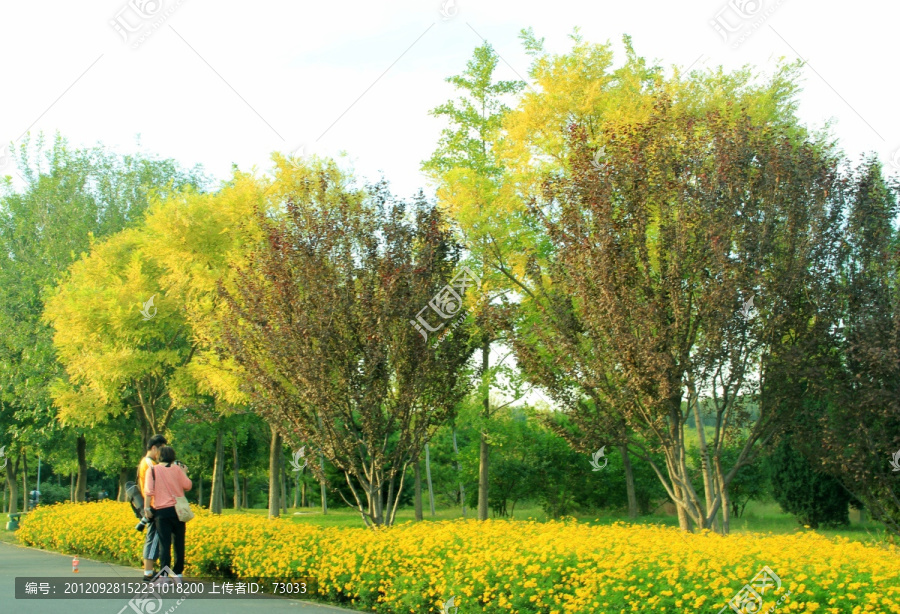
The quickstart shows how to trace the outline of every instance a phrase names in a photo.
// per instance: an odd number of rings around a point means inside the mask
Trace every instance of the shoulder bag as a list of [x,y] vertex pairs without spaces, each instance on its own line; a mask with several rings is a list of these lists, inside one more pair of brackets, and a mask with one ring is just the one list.
[[[195,515],[191,509],[185,496],[175,496],[175,509],[178,519],[185,523],[193,519]],[[155,471],[154,473],[155,466],[151,470],[151,471],[155,485]]]

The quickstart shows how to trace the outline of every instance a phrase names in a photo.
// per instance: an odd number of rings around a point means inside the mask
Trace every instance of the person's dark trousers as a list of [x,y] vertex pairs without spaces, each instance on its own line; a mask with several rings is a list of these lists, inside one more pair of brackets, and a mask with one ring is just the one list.
[[[156,526],[160,541],[160,565],[162,570],[167,566],[176,574],[182,575],[185,563],[185,540],[186,524],[178,519],[174,506],[153,511]],[[174,542],[176,563],[172,566],[172,557],[171,548]]]

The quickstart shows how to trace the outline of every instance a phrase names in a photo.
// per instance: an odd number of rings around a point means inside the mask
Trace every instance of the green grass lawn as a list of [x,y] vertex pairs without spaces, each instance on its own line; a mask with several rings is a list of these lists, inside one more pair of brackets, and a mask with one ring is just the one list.
[[[803,530],[792,515],[782,512],[777,504],[751,501],[741,518],[731,518],[731,533],[737,535],[756,532],[782,534]],[[319,507],[309,508],[291,508],[282,517],[289,518],[294,522],[310,523],[319,526],[332,526],[354,528],[364,527],[363,522],[358,512],[345,507],[329,509],[328,514],[323,516]],[[851,540],[872,543],[883,543],[887,540],[880,524],[867,518],[865,522],[859,522],[858,513],[851,509],[851,525],[838,529],[818,529],[819,533],[830,537],[841,536]],[[578,521],[602,525],[628,520],[625,514],[609,510],[575,514]],[[549,520],[543,510],[536,504],[521,504],[515,509],[514,519],[544,522]],[[659,512],[654,514],[638,517],[635,524],[658,524],[677,527],[677,517]],[[457,508],[438,509],[434,518],[426,509],[424,521],[454,520],[462,518],[461,510]],[[0,542],[16,543],[15,533],[5,530],[6,514],[0,516],[4,522],[0,526]],[[264,516],[268,513],[267,509],[258,508],[237,510],[225,509],[222,514],[229,515],[237,513]],[[413,508],[404,508],[397,511],[397,523],[412,522],[415,516]],[[475,509],[467,508],[467,519],[475,518]]]
[[[765,503],[752,501],[748,505],[742,517],[731,519],[731,533],[736,534],[760,532],[779,534],[792,533],[803,529],[792,515],[782,512],[776,502]],[[356,528],[363,527],[363,522],[358,512],[347,508],[330,508],[327,515],[323,515],[320,508],[289,508],[288,513],[281,515],[295,522],[303,522],[321,526],[334,526]],[[856,541],[881,543],[885,540],[884,531],[880,524],[867,518],[864,522],[859,522],[858,513],[851,509],[851,525],[838,529],[818,529],[819,533],[829,536],[840,536]],[[610,511],[599,511],[592,513],[574,515],[578,520],[586,523],[603,525],[628,520],[626,514]],[[516,520],[531,520],[545,522],[548,518],[540,507],[532,504],[517,507],[514,516]],[[637,518],[635,524],[657,524],[677,526],[677,517],[663,513],[657,513]],[[456,508],[438,510],[434,518],[426,510],[424,521],[454,520],[462,518],[461,510]],[[397,510],[397,523],[414,521],[414,509],[409,508]],[[267,509],[251,509],[241,510],[225,509],[223,514],[245,513],[257,515],[267,515]],[[467,508],[467,518],[474,518],[475,510]]]
[[[345,507],[337,508],[330,508],[325,516],[319,507],[310,508],[289,508],[287,514],[282,513],[282,517],[289,518],[296,522],[305,522],[321,526],[363,527],[364,523],[360,515],[357,511]],[[459,508],[437,510],[435,516],[431,518],[430,511],[425,511],[424,521],[436,521],[463,518]],[[414,508],[407,509],[398,509],[396,522],[401,523],[415,520]],[[268,515],[268,509],[244,509],[236,511],[232,509],[225,509],[222,514],[246,513],[258,515]],[[546,520],[545,514],[538,508],[534,508],[532,515],[542,521]],[[467,508],[467,518],[475,517],[475,511]],[[521,519],[527,518],[524,514],[520,514],[517,509],[516,518]]]
[[3,521],[0,527],[0,542],[14,544],[18,543],[18,540],[16,538],[16,533],[13,531],[7,531],[5,527],[6,525],[5,520],[9,520],[5,513],[2,517]]

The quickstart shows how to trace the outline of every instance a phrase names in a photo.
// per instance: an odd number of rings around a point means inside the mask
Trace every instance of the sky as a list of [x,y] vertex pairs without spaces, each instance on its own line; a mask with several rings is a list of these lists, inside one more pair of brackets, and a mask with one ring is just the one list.
[[269,171],[272,151],[345,155],[341,163],[365,180],[388,179],[395,194],[407,197],[428,186],[419,165],[431,155],[444,124],[427,111],[457,95],[445,78],[462,72],[475,47],[488,40],[502,59],[495,78],[527,80],[529,61],[518,37],[521,29],[532,27],[549,52],[566,53],[575,26],[589,42],[612,42],[621,61],[623,34],[631,35],[637,53],[664,67],[736,69],[748,65],[770,73],[780,60],[806,60],[798,116],[813,129],[828,124],[851,160],[875,151],[893,172],[900,172],[900,126],[896,120],[896,24],[900,23],[900,4],[860,0],[854,3],[798,0],[702,0],[690,3],[653,0],[634,2],[439,0],[384,2],[293,2],[273,0],[120,0],[15,2],[4,0],[0,6],[3,82],[0,98],[0,175],[13,173],[3,145],[18,145],[27,133],[63,134],[75,147],[103,143],[123,153],[139,150],[175,159],[187,166],[201,164],[215,179],[228,179],[234,164],[244,170]]
[[852,160],[871,150],[900,171],[900,128],[896,120],[895,28],[900,21],[900,4],[865,0],[849,3],[790,0],[702,0],[695,2],[472,1],[464,0],[317,3],[258,0],[252,3],[221,0],[121,0],[13,2],[0,3],[3,85],[0,97],[0,143],[18,145],[27,132],[61,133],[76,147],[102,142],[122,152],[141,150],[192,165],[199,163],[218,180],[230,177],[232,166],[269,171],[272,151],[347,155],[342,163],[366,179],[387,178],[398,195],[409,196],[427,185],[419,164],[431,155],[443,124],[427,112],[456,94],[444,78],[462,71],[474,48],[487,39],[501,57],[497,79],[527,79],[529,62],[517,34],[531,26],[550,52],[565,53],[575,26],[589,42],[614,42],[618,58],[622,58],[621,35],[632,35],[637,53],[664,66],[738,68],[746,64],[770,72],[781,58],[806,60],[799,115],[812,128],[832,121],[832,131]]

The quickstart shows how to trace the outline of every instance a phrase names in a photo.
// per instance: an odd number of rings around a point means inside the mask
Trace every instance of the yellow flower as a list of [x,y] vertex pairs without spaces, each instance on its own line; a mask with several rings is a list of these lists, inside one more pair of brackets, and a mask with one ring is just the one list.
[[[229,568],[240,579],[265,577],[316,578],[316,598],[384,614],[435,612],[453,594],[461,612],[545,614],[552,612],[600,614],[649,611],[673,614],[687,609],[719,610],[766,564],[782,577],[782,589],[765,593],[766,610],[782,598],[776,612],[879,612],[900,614],[900,571],[895,564],[900,550],[895,546],[875,546],[840,538],[829,539],[813,531],[790,535],[721,536],[708,531],[687,536],[672,528],[621,523],[594,527],[569,519],[556,522],[513,521],[408,523],[376,531],[359,528],[322,527],[246,514],[215,516],[195,507],[197,517],[187,526],[187,575],[200,576]],[[90,504],[65,504],[40,508],[24,518],[18,535],[24,544],[82,554],[109,557],[132,566],[139,558],[144,535],[133,531],[134,517],[126,505],[110,501]]]

